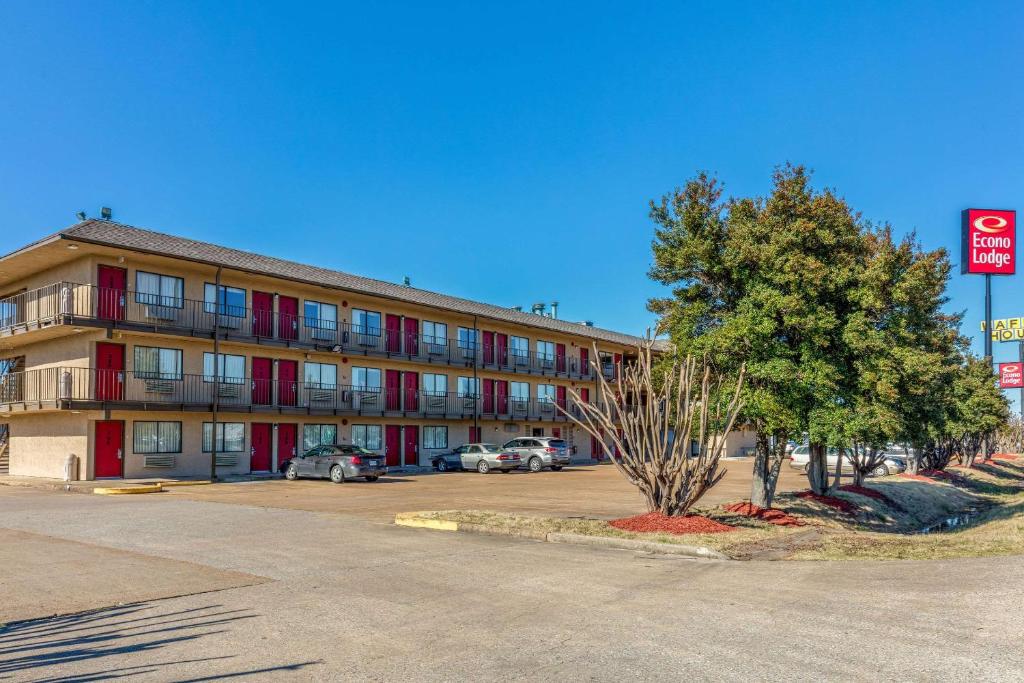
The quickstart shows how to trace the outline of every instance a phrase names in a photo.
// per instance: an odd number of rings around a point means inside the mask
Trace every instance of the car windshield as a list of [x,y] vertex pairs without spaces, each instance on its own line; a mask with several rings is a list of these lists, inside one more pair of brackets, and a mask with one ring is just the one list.
[[365,448],[359,446],[349,445],[339,446],[339,449],[342,453],[347,454],[375,455],[375,453]]
[[795,448],[793,452],[796,455],[803,455],[809,453],[809,446],[800,446]]
[[479,445],[483,452],[492,453],[499,452],[500,450],[499,446],[495,444],[481,444]]

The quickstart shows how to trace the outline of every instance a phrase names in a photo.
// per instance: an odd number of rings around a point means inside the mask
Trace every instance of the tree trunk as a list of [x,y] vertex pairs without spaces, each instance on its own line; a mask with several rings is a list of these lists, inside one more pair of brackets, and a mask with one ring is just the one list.
[[811,443],[809,449],[809,466],[807,474],[811,490],[815,493],[821,495],[827,494],[829,486],[827,464],[827,448],[824,444],[818,443]]
[[777,483],[786,446],[786,432],[780,431],[773,434],[775,441],[774,450],[770,444],[770,435],[766,432],[758,430],[753,469],[750,498],[752,504],[764,508],[770,508],[773,502]]

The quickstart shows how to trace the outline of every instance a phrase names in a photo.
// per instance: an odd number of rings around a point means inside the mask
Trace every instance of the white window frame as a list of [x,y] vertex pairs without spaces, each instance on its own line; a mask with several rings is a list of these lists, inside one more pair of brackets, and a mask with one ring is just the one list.
[[[245,423],[239,422],[217,422],[216,428],[217,453],[239,453],[245,451]],[[202,429],[202,452],[207,453],[212,452],[213,441],[211,437],[213,433],[213,422],[204,422]]]
[[[170,380],[181,381],[183,377],[183,351],[179,349],[135,345],[133,355],[133,374],[136,379]],[[139,361],[140,351],[145,353],[156,352],[156,371],[139,370]],[[165,370],[165,364],[171,368]]]
[[[221,353],[217,367],[217,371],[220,377],[220,382],[226,384],[245,384],[245,379],[246,359],[244,355]],[[207,383],[212,383],[215,377],[213,364],[214,356],[213,352],[204,352],[203,357],[203,381]],[[232,365],[238,365],[240,368],[240,374],[234,374],[228,375],[228,360],[230,360]]]
[[[167,275],[148,271],[136,270],[135,297],[136,302],[142,304],[162,307],[182,309],[184,305],[184,279],[180,277]],[[140,276],[151,278],[156,278],[156,292],[143,291],[140,282]],[[165,294],[165,283],[170,285],[171,293]]]
[[359,424],[354,424],[352,427],[352,444],[356,446],[360,446],[372,451],[380,451],[383,447],[383,431],[381,425]]
[[[182,421],[165,421],[143,420],[141,421],[133,421],[133,453],[146,455],[159,454],[176,454],[182,452]],[[156,425],[156,450],[139,450],[139,425]],[[172,444],[176,440],[176,448],[170,445],[165,448],[163,444],[169,439]]]
[[337,388],[337,364],[323,363],[312,361],[305,361],[303,369],[303,382],[307,388],[322,389],[326,389],[333,390]]
[[[428,425],[423,427],[423,443],[422,448],[427,449],[436,450],[448,448],[448,426]],[[440,440],[439,436],[444,436]]]

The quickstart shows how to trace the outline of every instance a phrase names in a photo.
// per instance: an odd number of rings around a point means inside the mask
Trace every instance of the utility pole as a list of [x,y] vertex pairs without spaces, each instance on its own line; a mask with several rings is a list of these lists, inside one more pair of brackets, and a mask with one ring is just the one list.
[[220,389],[219,336],[220,310],[221,297],[220,288],[222,267],[218,266],[215,277],[214,318],[214,333],[213,372],[214,376],[213,385],[211,440],[210,480],[215,481],[217,476],[216,469],[217,446],[216,437],[216,430],[218,422],[219,398]]

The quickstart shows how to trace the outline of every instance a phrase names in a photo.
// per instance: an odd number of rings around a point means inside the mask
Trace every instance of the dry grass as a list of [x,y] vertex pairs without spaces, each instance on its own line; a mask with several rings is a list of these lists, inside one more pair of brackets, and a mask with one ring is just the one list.
[[[451,510],[421,513],[425,517],[475,525],[501,532],[520,532],[536,535],[555,532],[637,539],[667,543],[704,546],[738,559],[790,559],[813,560],[867,559],[932,559],[994,555],[1024,554],[1024,462],[1003,461],[978,470],[952,470],[963,478],[962,487],[940,481],[923,481],[898,477],[870,481],[867,485],[897,503],[900,510],[880,500],[850,492],[839,491],[835,495],[859,506],[857,515],[848,515],[821,503],[789,494],[779,495],[774,506],[807,522],[804,527],[780,527],[714,508],[693,511],[737,528],[734,532],[711,534],[653,534],[622,531],[599,519],[542,517],[475,510]],[[969,525],[960,530],[920,534],[918,530],[971,510],[976,511]]]

